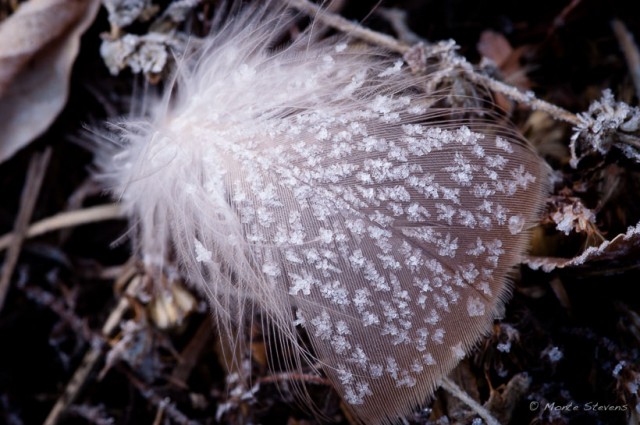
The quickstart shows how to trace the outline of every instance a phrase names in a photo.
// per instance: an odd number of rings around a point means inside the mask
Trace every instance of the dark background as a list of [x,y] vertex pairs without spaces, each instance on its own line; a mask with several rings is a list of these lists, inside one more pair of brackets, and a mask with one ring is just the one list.
[[[513,299],[508,303],[505,317],[479,349],[465,360],[455,375],[460,385],[483,402],[498,391],[507,401],[495,408],[513,424],[636,424],[640,413],[630,416],[639,401],[640,299],[637,295],[638,259],[621,253],[619,260],[549,273],[536,272],[523,267],[516,280]],[[125,222],[110,221],[87,225],[26,241],[3,309],[0,313],[0,424],[42,424],[89,348],[91,338],[100,338],[100,328],[117,301],[119,289],[108,275],[109,267],[124,264],[131,257],[128,243],[112,245],[128,228]],[[640,18],[633,1],[590,0],[574,1],[481,1],[473,0],[380,2],[345,0],[342,14],[380,31],[393,33],[390,25],[373,11],[376,6],[396,7],[407,12],[409,28],[428,40],[455,39],[465,57],[476,64],[481,59],[477,46],[482,34],[490,30],[502,35],[516,51],[510,66],[538,96],[576,113],[582,111],[608,87],[618,99],[638,105],[624,56],[611,29],[611,19],[621,19],[635,36],[640,38]],[[168,331],[157,330],[150,324],[137,343],[139,368],[119,361],[98,380],[97,372],[89,376],[75,406],[60,421],[66,424],[106,423],[127,424],[176,423],[216,423],[216,413],[221,403],[230,403],[220,423],[312,424],[321,422],[296,404],[286,385],[274,386],[258,354],[254,360],[255,377],[261,384],[253,402],[230,398],[213,333],[196,353],[188,351],[195,363],[184,388],[169,379],[177,360],[173,352],[185,352],[209,319],[205,311],[194,312],[181,327]],[[89,188],[82,202],[86,206],[110,202],[90,180],[92,154],[84,147],[85,127],[102,121],[115,112],[125,115],[132,87],[142,79],[125,72],[117,77],[110,76],[99,55],[100,34],[110,28],[103,10],[86,35],[72,77],[72,89],[68,105],[48,132],[0,167],[0,235],[12,231],[30,156],[50,145],[53,153],[32,221],[63,211],[84,184]],[[608,240],[640,220],[637,164],[612,156],[596,166],[572,170],[568,165],[569,126],[544,117],[546,125],[533,125],[529,109],[511,105],[511,118],[563,177],[555,193],[564,189],[598,212],[597,229]],[[440,390],[434,403],[407,420],[412,424],[443,423],[471,423],[474,416]],[[537,253],[567,257],[575,256],[590,242],[589,235],[559,236],[548,223],[542,225],[533,245]],[[340,423],[349,423],[340,409],[339,401],[326,385],[312,383],[308,386],[320,411]],[[572,412],[530,411],[531,401],[560,405],[594,403],[604,406],[627,406],[625,411],[591,411],[583,408]],[[529,388],[523,392],[506,386],[519,373],[532,378]],[[547,354],[556,346],[564,356],[555,362]],[[158,413],[164,396],[172,401],[163,415]],[[137,312],[125,317],[144,324],[143,313]],[[496,344],[511,341],[511,351],[499,351]],[[260,351],[263,336],[256,331],[256,351]],[[507,336],[509,326],[517,331],[518,339]],[[615,375],[614,368],[621,362],[624,367]],[[603,202],[604,191],[611,195]]]

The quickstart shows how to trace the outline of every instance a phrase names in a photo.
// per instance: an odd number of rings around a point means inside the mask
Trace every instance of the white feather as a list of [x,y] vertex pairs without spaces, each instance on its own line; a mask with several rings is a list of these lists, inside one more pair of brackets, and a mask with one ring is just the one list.
[[[528,244],[527,228],[535,224],[546,194],[546,166],[513,130],[481,106],[464,109],[450,106],[444,93],[425,92],[431,77],[411,75],[397,58],[344,37],[321,40],[308,30],[286,48],[271,48],[292,20],[283,8],[256,7],[235,14],[210,38],[194,59],[186,59],[178,66],[177,87],[152,106],[149,119],[122,123],[116,154],[102,164],[105,176],[131,218],[139,239],[138,250],[149,266],[160,266],[170,258],[180,264],[189,281],[208,297],[223,336],[242,346],[244,325],[256,308],[282,336],[283,351],[293,353],[293,366],[301,366],[300,356],[315,359],[358,419],[368,424],[391,423],[428,399],[443,378],[486,332],[510,291],[507,276]],[[313,354],[298,345],[295,325],[303,323],[311,340]]]

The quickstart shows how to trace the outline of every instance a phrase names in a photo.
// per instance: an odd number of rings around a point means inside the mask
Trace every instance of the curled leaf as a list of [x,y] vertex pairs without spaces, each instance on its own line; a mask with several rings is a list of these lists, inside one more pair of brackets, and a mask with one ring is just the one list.
[[634,226],[629,227],[625,233],[617,235],[614,239],[604,242],[596,247],[589,247],[581,254],[573,258],[537,257],[530,256],[524,261],[531,269],[536,270],[540,269],[546,272],[561,268],[581,266],[589,262],[602,261],[614,261],[623,258],[637,258],[640,251],[640,222]]
[[22,5],[12,16],[0,24],[0,117],[0,162],[4,161],[12,156],[20,149],[44,132],[51,124],[66,102],[69,89],[69,79],[72,66],[79,49],[80,37],[93,20],[101,3],[97,0],[32,0]]

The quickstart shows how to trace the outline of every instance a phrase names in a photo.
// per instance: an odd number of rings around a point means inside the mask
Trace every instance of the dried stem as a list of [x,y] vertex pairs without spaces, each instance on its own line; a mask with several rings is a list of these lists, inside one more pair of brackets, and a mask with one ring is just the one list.
[[619,20],[612,20],[612,26],[613,30],[623,52],[635,87],[637,97],[640,101],[640,53],[632,35],[628,30],[624,23]]
[[305,374],[299,373],[279,373],[263,377],[257,380],[257,384],[270,383],[274,383],[291,381],[295,381],[315,384],[318,385],[331,386],[331,382],[327,379],[316,375]]
[[48,147],[43,153],[34,155],[31,160],[27,173],[25,184],[22,193],[20,207],[15,223],[14,231],[7,240],[9,248],[0,277],[0,311],[2,310],[13,272],[17,262],[28,227],[43,181],[51,155],[51,149]]
[[[330,26],[350,35],[400,54],[404,55],[410,52],[413,47],[390,36],[365,28],[338,15],[333,14],[306,0],[286,0],[291,6],[315,18]],[[527,105],[532,109],[546,112],[556,119],[576,125],[580,122],[576,115],[564,109],[535,97],[534,92],[523,92],[514,87],[472,70],[471,67],[459,66],[467,62],[463,57],[456,57],[453,65],[457,64],[470,80],[476,83],[484,85],[493,90],[504,95],[517,102]],[[427,57],[433,56],[429,51],[430,46],[425,44],[426,53]]]
[[[68,212],[63,212],[34,223],[28,228],[24,234],[24,239],[35,237],[49,232],[80,225],[102,221],[122,218],[125,216],[117,204],[106,204]],[[13,245],[17,232],[15,232],[0,237],[0,251],[1,251]]]
[[47,307],[61,318],[61,320],[69,326],[76,335],[93,344],[100,345],[102,341],[97,335],[89,330],[87,323],[77,315],[75,313],[64,300],[45,290],[38,286],[32,285],[25,285],[22,289],[28,298],[39,304]]
[[185,348],[178,357],[178,362],[171,374],[170,381],[175,384],[183,388],[187,388],[187,380],[196,364],[201,352],[210,344],[213,336],[212,325],[210,318],[206,318],[202,323],[195,334]]
[[576,115],[564,109],[553,104],[537,98],[532,91],[523,92],[516,88],[500,81],[498,81],[486,75],[471,71],[467,71],[466,74],[469,79],[475,83],[484,85],[494,91],[502,94],[517,102],[527,105],[532,109],[545,112],[554,118],[561,121],[567,122],[573,125],[577,125],[581,122]]
[[487,425],[500,425],[497,419],[494,418],[489,411],[482,406],[452,381],[448,378],[444,378],[441,384],[442,388],[443,388],[452,395],[464,403],[483,419]]
[[144,398],[158,409],[158,415],[155,419],[162,418],[163,415],[169,418],[176,423],[190,425],[195,423],[179,410],[175,404],[167,397],[163,397],[158,394],[148,385],[137,377],[134,373],[124,366],[118,366],[119,371],[126,375],[128,379]]
[[[63,393],[54,405],[44,423],[44,425],[55,425],[59,423],[62,415],[70,405],[74,402],[77,397],[104,354],[102,345],[92,344],[90,350],[85,355],[81,363],[68,383]],[[126,294],[122,296],[118,303],[105,322],[101,331],[102,335],[106,337],[110,335],[116,328],[129,308],[129,297],[137,292],[141,283],[142,279],[133,279],[127,289]],[[126,273],[122,275],[128,278],[130,274]]]
[[286,0],[288,4],[300,11],[319,20],[328,25],[343,32],[377,45],[398,53],[405,54],[410,50],[411,46],[401,42],[390,36],[365,28],[338,15],[331,13],[312,3],[307,0]]
[[398,36],[400,40],[406,43],[418,43],[423,41],[418,35],[411,30],[407,24],[407,12],[404,10],[396,8],[379,8],[378,14],[385,18],[391,25],[393,29]]

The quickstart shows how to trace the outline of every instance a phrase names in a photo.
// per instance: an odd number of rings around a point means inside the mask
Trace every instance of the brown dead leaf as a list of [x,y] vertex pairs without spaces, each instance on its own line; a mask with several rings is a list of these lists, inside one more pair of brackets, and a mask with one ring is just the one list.
[[68,96],[70,74],[72,66],[79,49],[80,36],[93,21],[100,4],[100,0],[31,0],[23,4],[16,12],[0,24],[0,118],[0,162],[5,161],[48,128],[62,109]]
[[491,389],[489,400],[485,403],[485,407],[491,411],[501,423],[509,423],[518,404],[529,392],[532,380],[526,373],[521,373],[514,376],[506,383],[495,389]]
[[481,33],[477,48],[481,55],[493,61],[501,71],[504,81],[523,90],[527,90],[531,88],[531,83],[526,74],[526,70],[521,66],[520,61],[523,54],[528,50],[528,46],[521,46],[514,49],[504,35],[490,30],[486,30]]
[[490,59],[500,68],[508,61],[513,52],[513,49],[507,39],[501,34],[494,31],[486,30],[481,33],[477,46],[478,51],[481,55]]
[[[479,53],[484,57],[492,61],[500,71],[502,78],[505,82],[522,90],[529,90],[531,87],[531,83],[528,78],[526,71],[520,64],[520,59],[527,50],[528,46],[521,46],[514,49],[505,36],[497,32],[489,30],[486,30],[481,33],[480,38],[476,46]],[[511,111],[513,106],[512,102],[501,93],[495,93],[495,100],[498,105],[506,111]]]
[[548,158],[561,164],[569,164],[570,156],[566,143],[569,127],[565,125],[561,125],[556,121],[549,114],[542,111],[533,111],[529,116],[523,128],[524,134],[527,139],[536,149],[542,157]]

